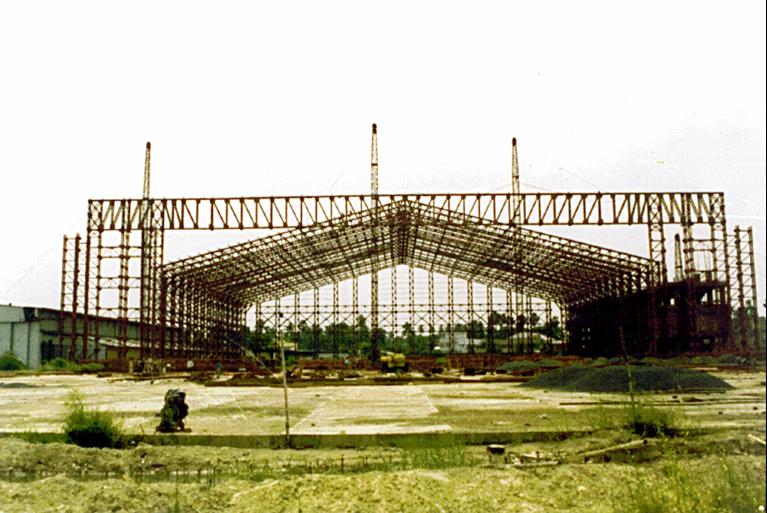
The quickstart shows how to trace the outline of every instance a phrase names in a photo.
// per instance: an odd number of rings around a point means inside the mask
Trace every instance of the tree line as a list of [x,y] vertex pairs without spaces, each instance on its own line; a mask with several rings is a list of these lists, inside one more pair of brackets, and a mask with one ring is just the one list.
[[[399,334],[381,327],[373,334],[364,315],[359,315],[353,324],[344,322],[327,324],[322,326],[302,320],[295,324],[290,321],[284,323],[278,336],[276,328],[259,319],[253,328],[247,328],[245,335],[245,347],[254,353],[270,353],[276,351],[278,338],[301,352],[318,356],[322,354],[361,356],[371,357],[372,340],[377,340],[379,350],[415,354],[433,354],[440,343],[447,335],[447,326],[441,324],[436,326],[414,325],[405,322]],[[494,310],[485,322],[477,318],[467,324],[455,323],[453,330],[457,333],[465,333],[468,339],[485,340],[489,351],[504,352],[508,338],[524,332],[534,332],[559,341],[563,337],[559,319],[555,316],[548,322],[541,323],[541,318],[535,312],[528,317],[521,314],[515,317]],[[441,348],[444,353],[446,348]]]

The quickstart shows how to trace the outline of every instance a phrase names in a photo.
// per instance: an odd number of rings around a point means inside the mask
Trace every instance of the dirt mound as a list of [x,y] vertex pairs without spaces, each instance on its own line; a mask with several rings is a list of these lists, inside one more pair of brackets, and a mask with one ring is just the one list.
[[[550,371],[540,375],[524,384],[524,386],[586,392],[628,392],[627,372],[625,366],[613,366],[601,368],[589,368],[577,366],[571,366]],[[631,370],[635,391],[661,392],[668,391],[725,390],[732,388],[728,383],[703,371],[692,369],[661,366],[631,366]]]

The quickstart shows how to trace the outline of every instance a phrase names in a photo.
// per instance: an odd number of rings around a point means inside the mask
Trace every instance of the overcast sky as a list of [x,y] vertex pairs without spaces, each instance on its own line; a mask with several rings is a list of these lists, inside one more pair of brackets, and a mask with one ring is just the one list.
[[[380,189],[381,193],[509,191],[510,138],[519,138],[523,191],[725,191],[729,224],[752,225],[755,229],[760,303],[765,297],[765,1],[721,2],[592,2],[273,2],[270,8],[255,2],[45,2],[9,0],[0,6],[0,303],[58,307],[62,235],[85,231],[87,198],[141,196],[145,141],[153,143],[152,188],[153,196],[185,196],[368,193],[370,123],[380,126]],[[647,256],[646,230],[621,233],[608,228],[601,232],[569,232],[595,242]],[[202,241],[168,248],[172,259],[200,249]]]

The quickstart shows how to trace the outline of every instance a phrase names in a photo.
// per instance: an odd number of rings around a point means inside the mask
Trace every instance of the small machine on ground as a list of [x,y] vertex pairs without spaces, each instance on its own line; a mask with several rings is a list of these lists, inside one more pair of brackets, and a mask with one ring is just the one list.
[[156,427],[156,431],[163,432],[167,432],[190,431],[185,429],[183,420],[188,414],[188,406],[185,402],[185,392],[180,389],[170,389],[165,393],[164,405],[159,414],[160,418],[160,424]]
[[382,372],[408,372],[408,365],[404,354],[398,353],[386,352],[380,358]]

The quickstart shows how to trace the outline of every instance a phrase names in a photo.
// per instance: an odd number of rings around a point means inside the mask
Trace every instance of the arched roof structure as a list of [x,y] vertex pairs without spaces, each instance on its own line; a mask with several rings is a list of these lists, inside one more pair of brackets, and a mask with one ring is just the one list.
[[403,199],[398,201],[306,227],[294,228],[273,235],[226,247],[169,263],[163,266],[163,275],[170,281],[182,286],[192,285],[228,303],[246,306],[360,276],[398,265],[406,265],[499,288],[516,290],[528,295],[570,304],[604,295],[613,284],[636,289],[642,287],[654,272],[654,263],[649,259],[561,237],[512,226],[494,224],[414,201]]

